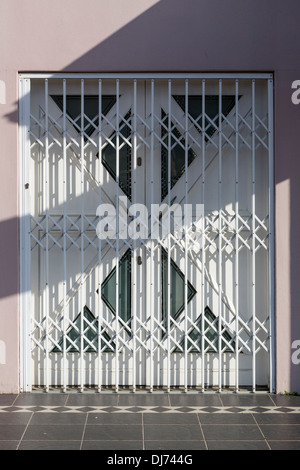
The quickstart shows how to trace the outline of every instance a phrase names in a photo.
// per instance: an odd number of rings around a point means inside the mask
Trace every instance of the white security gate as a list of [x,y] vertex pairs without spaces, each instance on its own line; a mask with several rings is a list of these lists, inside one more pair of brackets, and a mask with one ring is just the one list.
[[170,390],[180,388],[184,390],[264,389],[273,390],[273,231],[272,226],[273,148],[272,105],[273,83],[271,75],[140,75],[40,75],[20,75],[21,233],[21,288],[22,390],[61,388],[65,391],[71,388],[105,390]]

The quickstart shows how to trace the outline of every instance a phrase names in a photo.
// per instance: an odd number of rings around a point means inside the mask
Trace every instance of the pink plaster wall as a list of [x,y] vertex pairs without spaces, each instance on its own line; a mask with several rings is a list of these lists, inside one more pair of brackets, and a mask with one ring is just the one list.
[[291,103],[291,83],[300,78],[299,46],[300,42],[300,5],[298,0],[189,0],[112,0],[108,2],[97,0],[0,0],[0,79],[6,82],[6,104],[0,104],[0,133],[1,137],[0,156],[0,341],[5,340],[7,364],[0,364],[0,392],[17,392],[19,385],[19,314],[18,301],[19,265],[17,223],[18,219],[17,74],[21,71],[46,71],[104,72],[108,71],[211,72],[215,71],[274,72],[275,124],[276,245],[276,392],[287,390],[300,392],[300,366],[291,364],[291,340],[300,338],[299,250],[300,224],[298,213],[300,194],[298,182],[300,171],[299,159],[300,137],[300,107]]

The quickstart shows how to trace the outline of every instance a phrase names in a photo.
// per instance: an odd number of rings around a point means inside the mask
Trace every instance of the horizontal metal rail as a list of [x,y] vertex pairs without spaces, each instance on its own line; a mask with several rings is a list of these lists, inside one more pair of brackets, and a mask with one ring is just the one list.
[[25,79],[102,79],[170,79],[222,79],[273,79],[273,73],[198,73],[122,73],[50,73],[52,72],[44,73],[35,73],[21,72],[18,78]]

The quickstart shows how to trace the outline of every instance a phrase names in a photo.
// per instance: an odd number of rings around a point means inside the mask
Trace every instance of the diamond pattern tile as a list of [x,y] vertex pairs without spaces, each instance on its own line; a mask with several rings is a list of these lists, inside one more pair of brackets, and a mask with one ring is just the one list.
[[269,409],[268,408],[260,407],[254,407],[256,408],[251,408],[252,413],[253,412],[257,412],[262,413],[269,411]]
[[206,408],[202,408],[202,410],[203,412],[212,413],[220,411],[220,407],[204,407]]
[[239,413],[244,411],[244,409],[237,407],[230,407],[232,408],[227,408],[226,411],[233,413]]
[[293,408],[281,407],[277,408],[276,409],[277,412],[289,413],[293,411]]
[[176,408],[176,411],[184,413],[188,413],[194,410],[193,409],[192,407],[179,407],[181,408]]

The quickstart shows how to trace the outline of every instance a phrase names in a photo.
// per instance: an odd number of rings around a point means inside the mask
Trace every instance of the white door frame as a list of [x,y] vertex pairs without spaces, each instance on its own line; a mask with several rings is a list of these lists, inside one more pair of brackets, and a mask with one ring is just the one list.
[[[264,124],[268,130],[268,140],[266,144],[268,153],[268,177],[269,181],[268,196],[269,229],[268,233],[269,245],[269,323],[269,388],[272,393],[275,389],[275,381],[274,326],[274,184],[273,141],[273,75],[268,73],[259,74],[255,73],[219,74],[181,74],[166,74],[162,73],[148,74],[143,73],[131,74],[92,74],[36,73],[19,74],[19,193],[20,209],[19,213],[20,221],[20,391],[32,391],[31,376],[30,339],[30,301],[31,293],[30,280],[31,276],[30,253],[30,191],[32,182],[30,168],[30,98],[31,80],[40,79],[46,81],[52,79],[95,79],[100,80],[109,79],[120,80],[124,79],[136,80],[140,79],[151,80],[173,80],[178,79],[191,80],[198,79],[203,89],[206,80],[223,80],[230,79],[236,81],[236,90],[238,90],[238,81],[245,79],[252,80],[252,93],[255,94],[255,80],[267,80],[268,93],[268,121]],[[256,391],[255,380],[255,350],[254,354],[252,391]],[[255,245],[255,225],[252,229],[253,239]],[[255,131],[252,136],[255,140]],[[252,203],[255,205],[255,198]]]

